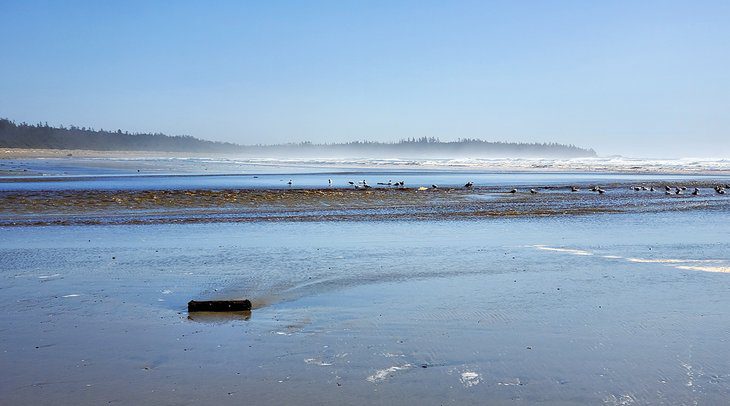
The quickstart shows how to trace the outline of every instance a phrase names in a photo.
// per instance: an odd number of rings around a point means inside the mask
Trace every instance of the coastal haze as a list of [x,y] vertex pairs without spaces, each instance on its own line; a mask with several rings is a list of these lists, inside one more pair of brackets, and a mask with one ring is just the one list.
[[[730,9],[726,2],[613,2],[609,4],[480,2],[236,3],[79,2],[51,4],[1,1],[0,44],[6,57],[0,65],[0,366],[0,404],[246,404],[561,405],[726,404],[730,398],[730,237],[730,190],[728,25]],[[244,301],[250,300],[251,310],[202,312],[188,306],[188,301]]]

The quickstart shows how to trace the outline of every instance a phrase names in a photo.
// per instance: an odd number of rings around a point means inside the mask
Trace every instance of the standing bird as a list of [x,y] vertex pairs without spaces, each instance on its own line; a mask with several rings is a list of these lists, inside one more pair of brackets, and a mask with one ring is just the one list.
[[290,186],[293,184],[292,180],[290,179],[287,184]]
[[530,189],[530,193],[533,194],[537,194],[538,192],[534,189]]
[[512,189],[509,193],[515,194],[516,192],[517,194],[517,189]]
[[474,188],[473,187],[473,182],[470,181],[468,182],[463,186],[468,189]]
[[577,192],[581,190],[578,187],[574,186],[571,187],[571,192]]
[[695,196],[699,195],[700,192],[698,188],[694,188],[694,190],[691,194]]
[[434,184],[432,184],[431,187],[433,189],[438,189],[438,185]]

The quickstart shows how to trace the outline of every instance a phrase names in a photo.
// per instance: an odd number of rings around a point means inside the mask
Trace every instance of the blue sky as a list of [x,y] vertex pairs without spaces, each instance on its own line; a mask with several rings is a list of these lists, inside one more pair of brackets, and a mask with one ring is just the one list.
[[297,141],[396,140],[407,137],[433,136],[448,140],[466,137],[515,141],[554,141],[595,148],[601,155],[730,157],[730,1],[330,1],[213,2],[133,1],[0,1],[0,116],[22,121],[138,131],[156,131],[243,143],[267,143]]

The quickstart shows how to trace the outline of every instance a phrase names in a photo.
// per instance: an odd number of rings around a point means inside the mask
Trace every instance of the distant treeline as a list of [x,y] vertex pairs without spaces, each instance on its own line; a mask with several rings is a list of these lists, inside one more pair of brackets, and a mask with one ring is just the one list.
[[190,136],[169,136],[159,133],[128,133],[121,130],[111,131],[106,130],[72,126],[68,127],[54,127],[44,123],[33,125],[22,123],[18,124],[6,119],[0,119],[0,147],[11,148],[50,149],[76,149],[106,151],[159,151],[182,152],[224,152],[241,147],[235,144],[201,140]]
[[390,143],[385,142],[359,141],[340,143],[316,144],[308,142],[268,145],[251,145],[245,146],[236,144],[203,140],[190,136],[170,136],[159,133],[128,133],[121,130],[111,131],[82,127],[54,127],[44,123],[33,125],[22,123],[18,124],[6,119],[0,119],[0,148],[54,149],[79,149],[105,151],[155,151],[178,152],[210,152],[227,153],[251,156],[319,156],[323,157],[338,156],[404,156],[411,155],[434,157],[588,157],[597,155],[594,150],[575,146],[555,143],[533,143],[491,142],[478,139],[465,138],[454,141],[442,141],[433,137],[410,138]]

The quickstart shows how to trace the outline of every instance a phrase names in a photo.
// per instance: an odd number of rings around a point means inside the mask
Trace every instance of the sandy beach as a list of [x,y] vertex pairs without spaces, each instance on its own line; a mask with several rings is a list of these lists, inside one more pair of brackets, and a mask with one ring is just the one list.
[[114,1],[48,2],[1,0],[0,99],[0,406],[50,405],[311,405],[670,406],[730,405],[730,52],[730,2],[429,1],[217,2]]
[[[281,165],[275,174],[268,167],[217,176],[194,173],[133,173],[122,167],[84,166],[79,160],[73,175],[6,176],[0,183],[0,361],[14,371],[0,376],[0,400],[5,404],[292,404],[607,404],[722,404],[730,395],[728,344],[730,248],[726,226],[730,219],[730,200],[712,188],[729,180],[717,175],[566,173],[522,173],[443,171],[309,170]],[[223,315],[187,313],[188,300],[241,299],[253,301],[253,311]],[[373,188],[358,191],[346,182],[370,178]],[[390,177],[407,179],[405,188],[383,185]],[[49,168],[44,160],[27,160],[31,169]],[[666,195],[664,185],[688,189]],[[467,177],[476,181],[474,188],[462,187]],[[441,184],[438,188],[423,187],[435,179]],[[589,191],[599,183],[605,194]]]

